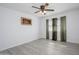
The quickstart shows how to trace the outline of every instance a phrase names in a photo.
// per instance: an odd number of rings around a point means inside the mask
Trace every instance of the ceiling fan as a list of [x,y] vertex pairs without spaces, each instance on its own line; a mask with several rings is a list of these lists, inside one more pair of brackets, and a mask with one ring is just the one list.
[[50,5],[47,3],[43,4],[45,5],[40,5],[40,7],[32,6],[33,8],[40,9],[34,13],[42,12],[45,16],[46,12],[47,11],[54,11],[54,9],[50,9],[46,8]]

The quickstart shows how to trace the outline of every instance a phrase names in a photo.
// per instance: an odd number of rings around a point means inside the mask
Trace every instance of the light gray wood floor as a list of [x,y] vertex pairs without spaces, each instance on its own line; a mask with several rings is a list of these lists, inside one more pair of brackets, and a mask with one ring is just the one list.
[[28,43],[18,46],[8,49],[4,51],[0,52],[0,55],[79,55],[79,44],[67,43],[55,41],[43,39],[38,39],[40,40],[31,41],[33,42]]

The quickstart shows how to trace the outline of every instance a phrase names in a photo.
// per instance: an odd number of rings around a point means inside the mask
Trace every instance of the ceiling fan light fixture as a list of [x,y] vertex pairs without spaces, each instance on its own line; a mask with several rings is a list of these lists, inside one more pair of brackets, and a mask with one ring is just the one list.
[[44,12],[40,11],[39,14],[44,15],[46,14],[46,11],[42,11]]
[[44,13],[40,13],[43,15],[44,15]]
[[54,9],[48,9],[48,5],[50,4],[46,3],[44,5],[40,5],[40,7],[32,6],[33,8],[40,9],[34,13],[38,13],[42,15],[46,15],[47,11],[54,11]]
[[43,12],[46,13],[46,11]]

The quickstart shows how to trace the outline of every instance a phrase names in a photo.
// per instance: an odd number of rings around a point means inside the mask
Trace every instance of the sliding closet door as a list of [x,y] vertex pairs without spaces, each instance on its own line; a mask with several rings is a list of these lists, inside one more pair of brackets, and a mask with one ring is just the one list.
[[56,41],[57,39],[57,18],[53,18],[52,21],[52,30],[53,28],[52,33],[52,40]]
[[49,39],[49,20],[47,18],[46,23],[46,39]]
[[60,18],[61,26],[60,24],[61,30],[61,40],[62,42],[66,42],[66,16],[64,16]]

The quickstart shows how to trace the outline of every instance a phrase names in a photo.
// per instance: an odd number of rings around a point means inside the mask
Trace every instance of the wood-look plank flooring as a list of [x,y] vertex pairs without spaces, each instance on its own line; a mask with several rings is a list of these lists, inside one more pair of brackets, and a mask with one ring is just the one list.
[[31,41],[33,42],[28,43],[18,46],[8,49],[4,51],[2,51],[1,50],[0,55],[79,55],[79,44],[67,43],[55,41],[43,39],[38,39],[40,40]]

